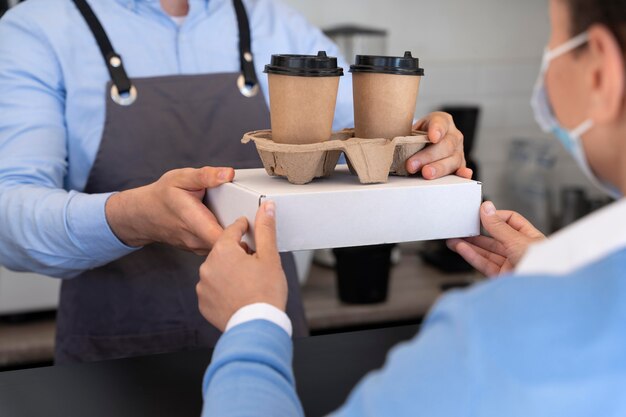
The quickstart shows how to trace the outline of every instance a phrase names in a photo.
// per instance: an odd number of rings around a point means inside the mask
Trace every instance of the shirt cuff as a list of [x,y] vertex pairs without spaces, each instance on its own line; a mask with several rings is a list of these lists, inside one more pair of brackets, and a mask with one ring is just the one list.
[[83,252],[110,261],[130,253],[138,249],[125,244],[115,235],[110,227],[106,218],[105,208],[107,200],[115,193],[87,194],[71,191],[65,214],[68,235]]
[[290,338],[292,335],[292,325],[290,320],[286,313],[274,306],[267,303],[255,303],[243,307],[233,314],[226,325],[225,332],[238,325],[255,320],[265,320],[275,324],[284,330]]

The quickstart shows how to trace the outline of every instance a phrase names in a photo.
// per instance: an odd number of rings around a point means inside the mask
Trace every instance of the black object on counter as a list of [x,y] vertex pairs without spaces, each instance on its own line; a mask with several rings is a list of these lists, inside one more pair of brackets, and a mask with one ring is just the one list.
[[454,106],[451,105],[442,107],[441,111],[445,112],[451,115],[456,126],[460,130],[464,137],[463,143],[464,147],[464,154],[468,168],[471,168],[474,172],[473,179],[478,180],[479,178],[478,166],[472,157],[472,152],[475,146],[476,140],[476,134],[480,113],[480,109],[478,106],[466,105],[460,105]]
[[583,217],[591,212],[591,202],[587,195],[585,190],[583,187],[571,186],[566,186],[561,189],[560,197],[561,201],[561,215],[560,217],[559,228],[565,227]]
[[447,247],[445,239],[426,242],[424,249],[420,250],[419,254],[423,261],[443,272],[452,274],[457,273],[465,273],[473,271],[475,269],[459,255]]
[[391,265],[391,251],[395,244],[385,244],[370,246],[340,248],[332,249],[336,259],[337,282],[339,299],[343,302],[354,304],[369,304],[383,302],[387,298]]
[[[479,179],[479,167],[472,157],[471,153],[476,142],[475,138],[480,112],[479,106],[464,105],[454,106],[451,105],[442,107],[441,111],[448,113],[451,115],[456,126],[464,136],[464,155],[467,163],[467,167],[473,169],[473,180]],[[420,252],[422,259],[427,263],[446,273],[452,273],[469,272],[475,269],[470,265],[459,255],[447,248],[445,241],[433,241],[427,243],[425,249]]]

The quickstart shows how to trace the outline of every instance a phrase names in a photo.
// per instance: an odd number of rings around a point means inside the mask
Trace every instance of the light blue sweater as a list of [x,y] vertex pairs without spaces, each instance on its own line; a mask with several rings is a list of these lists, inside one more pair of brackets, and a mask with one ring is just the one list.
[[[392,350],[383,369],[369,374],[356,387],[345,404],[335,415],[340,416],[533,416],[626,416],[626,249],[622,249],[565,277],[547,276],[511,276],[490,281],[467,290],[449,293],[439,301],[428,316],[420,333],[412,341],[399,345]],[[203,416],[270,416],[275,417],[304,415],[295,391],[295,383],[291,366],[292,346],[290,339],[282,329],[268,321],[256,320],[235,327],[223,335],[215,350],[212,362],[206,373],[203,388],[205,403]]]

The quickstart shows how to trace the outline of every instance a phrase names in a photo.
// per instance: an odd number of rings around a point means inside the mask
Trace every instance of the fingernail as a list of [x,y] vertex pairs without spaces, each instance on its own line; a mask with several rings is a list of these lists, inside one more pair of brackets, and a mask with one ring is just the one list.
[[220,169],[218,172],[218,178],[220,181],[224,181],[227,179],[228,175],[228,170],[226,169]]
[[429,177],[433,178],[435,177],[437,172],[435,168],[433,167],[429,167],[428,169],[427,167],[428,174],[429,172]]
[[417,172],[419,169],[421,164],[420,163],[418,160],[414,160],[410,162],[410,168],[413,173]]
[[265,204],[265,214],[270,217],[275,217],[275,203],[272,201],[267,201]]
[[485,201],[487,202],[483,203],[483,211],[485,214],[490,216],[496,213],[496,208],[494,204],[490,201]]
[[442,136],[442,132],[438,130],[433,134],[433,140],[438,141]]

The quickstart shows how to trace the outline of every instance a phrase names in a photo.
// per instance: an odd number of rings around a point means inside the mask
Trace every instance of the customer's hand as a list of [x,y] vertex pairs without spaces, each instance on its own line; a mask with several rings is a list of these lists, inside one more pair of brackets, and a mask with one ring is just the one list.
[[545,239],[544,235],[519,213],[513,211],[497,210],[491,201],[482,203],[480,214],[482,225],[492,237],[482,236],[473,237],[462,239],[451,239],[447,241],[448,247],[460,255],[475,268],[487,276],[496,276],[511,271],[517,264],[531,244]]
[[223,231],[212,212],[202,203],[207,188],[212,188],[231,181],[234,177],[234,170],[230,168],[203,167],[199,169],[188,168],[172,170],[166,173],[157,181],[146,186],[117,193],[110,197],[106,205],[106,216],[111,229],[120,240],[131,246],[141,246],[156,242],[165,243],[206,256]]
[[253,254],[248,254],[246,245],[240,242],[249,227],[245,218],[241,218],[231,225],[227,227],[200,269],[200,280],[196,288],[199,300],[199,309],[203,316],[217,328],[223,331],[233,314],[246,305],[257,303],[268,303],[285,312],[288,290],[285,274],[282,268],[276,242],[275,219],[275,207],[273,202],[265,202],[257,212],[255,223],[255,241],[257,252]]
[[418,121],[412,128],[428,132],[428,139],[433,143],[406,160],[406,170],[412,174],[420,171],[425,179],[434,179],[453,174],[470,179],[473,173],[471,169],[467,168],[463,149],[463,135],[456,127],[451,116],[443,112],[433,112]]

